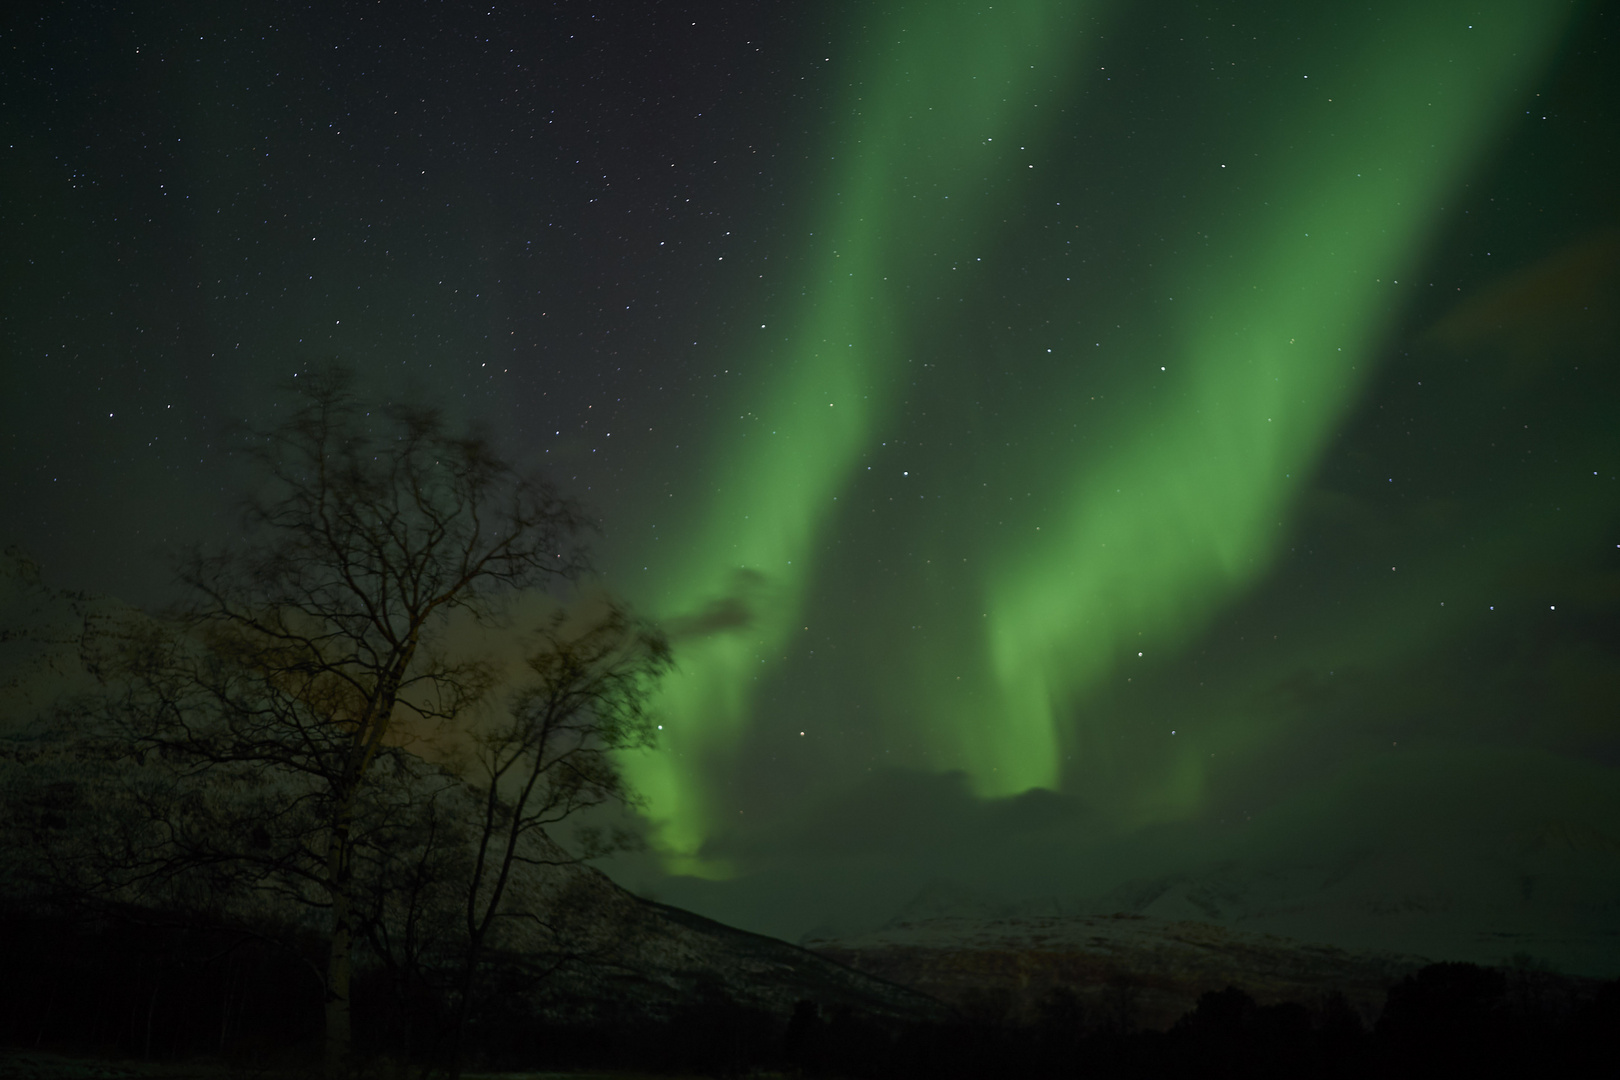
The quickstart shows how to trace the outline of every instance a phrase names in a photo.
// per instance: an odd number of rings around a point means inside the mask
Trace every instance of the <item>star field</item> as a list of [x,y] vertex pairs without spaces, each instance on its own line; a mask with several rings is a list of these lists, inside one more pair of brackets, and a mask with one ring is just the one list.
[[223,432],[229,420],[273,418],[285,379],[338,357],[380,402],[416,394],[482,426],[592,507],[600,581],[670,628],[680,668],[662,692],[662,748],[624,764],[641,792],[649,852],[614,869],[625,880],[738,923],[796,936],[827,917],[883,918],[927,881],[947,878],[1019,895],[1093,893],[1221,851],[1238,860],[1379,844],[1356,809],[1372,790],[1421,822],[1511,789],[1500,815],[1585,815],[1612,836],[1620,560],[1620,428],[1613,423],[1620,302],[1613,18],[1598,5],[1172,5],[1152,11],[1029,0],[1006,5],[711,4],[27,6],[3,16],[4,300],[4,541],[32,552],[58,584],[161,604],[178,544],[230,537],[244,473]]

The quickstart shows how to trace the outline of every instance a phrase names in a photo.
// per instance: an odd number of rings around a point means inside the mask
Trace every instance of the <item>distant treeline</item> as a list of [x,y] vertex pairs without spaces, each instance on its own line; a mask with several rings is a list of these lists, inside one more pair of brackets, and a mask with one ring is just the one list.
[[[1009,1020],[992,1009],[970,1009],[945,1025],[906,1025],[801,1001],[790,1016],[740,1006],[718,983],[703,989],[673,1015],[650,1018],[633,1009],[566,1026],[546,1022],[542,993],[516,986],[475,1019],[463,1054],[468,1071],[629,1068],[685,1075],[880,1078],[1237,1077],[1620,1076],[1620,981],[1580,980],[1525,966],[1503,970],[1460,962],[1429,965],[1391,987],[1381,1015],[1370,1029],[1342,996],[1262,1006],[1236,987],[1209,993],[1168,1032],[1123,1031],[1117,1018],[1088,1016],[1076,995],[1060,990],[1048,995],[1033,1023]],[[207,1057],[242,1067],[300,1069],[319,1060],[322,1032],[321,942],[240,927],[171,923],[149,912],[131,912],[87,918],[15,914],[0,918],[0,1036],[9,1046],[160,1060]],[[361,974],[355,992],[355,1041],[362,1072],[388,1077],[433,1074],[442,1063],[436,1034],[448,1031],[448,1006],[425,988],[399,985],[381,967]]]

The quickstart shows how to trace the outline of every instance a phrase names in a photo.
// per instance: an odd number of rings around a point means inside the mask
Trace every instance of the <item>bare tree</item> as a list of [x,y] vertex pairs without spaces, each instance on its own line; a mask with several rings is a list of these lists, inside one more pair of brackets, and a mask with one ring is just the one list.
[[481,663],[451,660],[445,638],[453,612],[495,617],[516,592],[570,575],[581,568],[581,514],[544,482],[501,460],[482,437],[453,432],[436,411],[415,407],[373,407],[362,400],[345,370],[298,380],[298,406],[284,424],[248,431],[248,450],[268,481],[246,508],[247,537],[226,550],[189,556],[180,573],[194,598],[177,613],[181,636],[155,636],[122,656],[122,672],[133,689],[127,709],[138,747],[260,789],[262,810],[246,836],[222,838],[222,827],[244,828],[241,819],[195,830],[192,861],[215,851],[219,866],[245,867],[324,910],[329,947],[325,965],[326,1071],[332,1077],[349,1068],[351,966],[357,928],[355,862],[374,769],[405,737],[402,726],[455,720],[489,690],[492,673]]
[[653,687],[671,665],[669,645],[661,633],[609,602],[587,612],[559,611],[536,632],[536,644],[527,661],[529,678],[513,696],[506,721],[471,732],[474,754],[465,772],[480,805],[471,870],[465,885],[465,951],[449,1055],[453,1074],[459,1073],[460,1053],[481,966],[502,920],[516,920],[554,942],[571,937],[554,923],[570,921],[569,903],[545,904],[541,889],[511,890],[515,880],[551,868],[571,866],[634,843],[630,836],[587,826],[575,828],[571,843],[553,833],[556,827],[597,806],[635,801],[613,759],[614,752],[652,745],[657,733],[647,705]]

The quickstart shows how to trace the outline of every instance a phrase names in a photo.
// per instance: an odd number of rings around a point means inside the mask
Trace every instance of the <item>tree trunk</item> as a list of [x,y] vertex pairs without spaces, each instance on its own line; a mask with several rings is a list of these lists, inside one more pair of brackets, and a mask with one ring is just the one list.
[[462,1073],[462,1057],[464,1052],[466,1028],[471,1014],[471,997],[476,978],[476,968],[481,957],[482,933],[474,935],[466,954],[466,966],[462,974],[460,994],[450,1036],[449,1059],[449,1080],[460,1080]]
[[327,1080],[342,1080],[347,1075],[350,1057],[351,1031],[350,1008],[350,969],[352,945],[345,912],[334,925],[328,963],[325,1026],[324,1074]]
[[350,854],[349,849],[350,811],[346,804],[340,811],[333,831],[328,854],[328,886],[331,902],[332,919],[326,979],[325,1034],[323,1069],[326,1080],[341,1080],[348,1075],[351,1062],[351,1028],[350,991],[353,936],[350,889]]
[[341,1080],[351,1072],[351,1011],[350,990],[354,927],[352,907],[352,832],[356,799],[363,779],[388,730],[399,687],[416,649],[420,626],[414,626],[407,645],[400,652],[383,679],[351,744],[349,763],[336,789],[337,798],[328,855],[327,884],[331,902],[332,926],[326,986],[324,1074],[327,1080]]

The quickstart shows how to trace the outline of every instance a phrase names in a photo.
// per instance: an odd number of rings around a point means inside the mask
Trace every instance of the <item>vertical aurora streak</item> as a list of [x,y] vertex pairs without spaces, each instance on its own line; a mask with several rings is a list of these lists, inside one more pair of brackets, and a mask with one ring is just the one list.
[[[1395,305],[1392,283],[1417,267],[1435,212],[1500,121],[1505,98],[1537,66],[1562,17],[1544,5],[1518,3],[1470,15],[1436,6],[1404,7],[1364,43],[1348,68],[1282,105],[1269,137],[1294,146],[1291,170],[1250,187],[1259,194],[1238,207],[1202,266],[1185,265],[1164,283],[1180,314],[1165,352],[1145,365],[1170,383],[1170,403],[1135,418],[1134,432],[1106,459],[1074,462],[1067,494],[1048,510],[1053,527],[1001,558],[985,585],[989,652],[1000,699],[995,722],[978,713],[957,719],[977,789],[984,795],[1007,795],[1059,781],[1061,745],[1086,754],[1084,734],[1062,730],[1061,711],[1131,650],[1173,646],[1265,569],[1286,522],[1291,496],[1309,475],[1324,443],[1356,398]],[[1185,807],[1198,797],[1199,760],[1186,755],[1168,769],[1170,789],[1143,793],[1142,802]],[[1302,85],[1311,65],[1301,56]]]
[[1056,89],[1075,60],[1075,5],[1051,0],[1026,0],[989,9],[965,2],[916,4],[902,9],[873,34],[844,106],[856,123],[835,154],[834,191],[819,216],[803,306],[784,353],[770,357],[768,377],[735,410],[752,421],[747,437],[719,445],[712,508],[662,589],[655,590],[657,609],[666,613],[696,611],[751,584],[750,624],[682,642],[679,671],[663,692],[664,744],[659,752],[626,760],[631,780],[647,798],[659,845],[675,856],[672,864],[700,874],[724,871],[693,860],[713,814],[703,795],[702,768],[725,750],[747,719],[751,689],[764,661],[775,653],[801,607],[818,535],[836,515],[836,499],[869,437],[873,417],[886,409],[890,376],[905,360],[904,329],[890,315],[898,280],[936,275],[977,232],[990,209],[974,189],[981,173],[1007,154],[1013,134],[1033,121],[1027,100],[1038,83]]
[[[1267,176],[1212,177],[1205,190],[1210,246],[1163,272],[1161,291],[1175,299],[1165,335],[1140,367],[1159,387],[1108,418],[1109,447],[1043,456],[1041,491],[1012,542],[981,541],[974,569],[984,622],[959,629],[956,647],[921,663],[962,673],[973,690],[945,692],[939,679],[900,690],[923,707],[937,767],[965,770],[981,796],[1008,796],[1085,771],[1091,733],[1072,729],[1067,714],[1130,650],[1173,648],[1265,571],[1297,490],[1360,390],[1397,301],[1389,286],[1419,262],[1437,206],[1486,146],[1504,104],[1537,66],[1565,15],[1547,5],[1505,2],[1466,11],[1459,5],[1387,5],[1382,22],[1364,14],[1360,46],[1336,45],[1311,84],[1312,56],[1299,55],[1300,90],[1279,92],[1247,130],[1292,149],[1286,167]],[[715,435],[709,506],[651,592],[651,607],[668,618],[716,611],[723,598],[747,613],[679,641],[680,672],[663,691],[664,744],[625,761],[672,871],[717,876],[727,871],[699,854],[717,819],[704,783],[748,725],[755,689],[800,618],[823,542],[875,427],[896,409],[893,387],[916,334],[899,283],[928,286],[988,233],[996,206],[980,182],[1021,138],[1059,120],[1057,108],[1035,109],[1036,92],[1065,91],[1083,59],[1076,4],[1029,0],[982,9],[965,3],[912,5],[872,34],[843,106],[853,122],[840,144],[808,251],[804,301],[784,344],[753,358],[763,373],[732,406],[743,429]],[[1202,766],[1188,756],[1167,760],[1163,783],[1140,798],[1162,809],[1196,801]],[[1069,409],[1080,379],[1073,373],[1031,411]],[[1095,317],[1083,308],[1051,313],[1071,323]],[[1083,108],[1065,113],[1063,124],[1086,124]],[[1010,456],[995,468],[1033,469]]]

